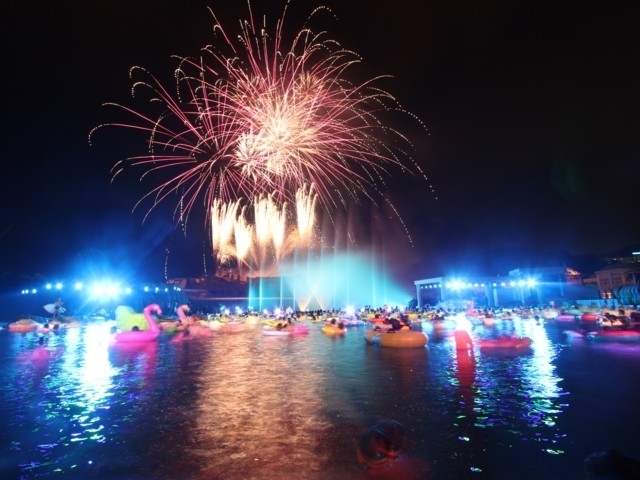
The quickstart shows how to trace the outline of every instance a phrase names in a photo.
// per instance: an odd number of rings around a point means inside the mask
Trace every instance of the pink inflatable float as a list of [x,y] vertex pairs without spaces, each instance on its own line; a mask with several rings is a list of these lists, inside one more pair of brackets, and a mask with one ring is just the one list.
[[191,323],[191,319],[185,313],[190,311],[190,307],[186,304],[184,304],[177,307],[176,310],[179,320],[184,324],[186,324]]
[[157,314],[162,314],[161,307],[157,304],[151,304],[144,308],[143,313],[148,325],[148,330],[140,330],[122,331],[115,334],[114,338],[117,343],[122,343],[145,342],[156,340],[160,333],[160,329],[150,313],[153,311]]

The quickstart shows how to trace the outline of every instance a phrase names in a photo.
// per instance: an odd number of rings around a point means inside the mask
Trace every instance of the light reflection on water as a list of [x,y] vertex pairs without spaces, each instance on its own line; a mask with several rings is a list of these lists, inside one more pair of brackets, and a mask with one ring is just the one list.
[[[583,478],[582,459],[594,450],[617,444],[630,455],[640,450],[636,431],[628,425],[637,424],[638,389],[629,380],[628,373],[640,374],[640,345],[598,345],[566,340],[559,328],[515,319],[491,329],[477,328],[475,334],[486,334],[508,328],[533,339],[532,348],[516,354],[492,351],[457,352],[448,334],[432,332],[427,348],[411,349],[382,348],[364,343],[363,328],[351,328],[344,337],[328,337],[314,324],[308,336],[272,337],[252,331],[174,342],[168,337],[143,345],[109,345],[105,325],[91,325],[47,335],[48,358],[36,357],[37,334],[0,331],[0,402],[5,426],[1,432],[0,478],[193,479],[356,479],[363,473],[355,456],[357,437],[365,428],[384,418],[394,418],[406,426],[410,441],[407,454],[429,463],[432,479],[525,479]],[[615,413],[600,408],[613,396],[617,399]],[[613,374],[612,365],[625,365]]]

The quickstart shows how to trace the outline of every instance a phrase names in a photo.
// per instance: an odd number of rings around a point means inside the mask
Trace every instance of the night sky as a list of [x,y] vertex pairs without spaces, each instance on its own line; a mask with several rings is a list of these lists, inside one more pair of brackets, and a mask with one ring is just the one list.
[[[337,18],[322,22],[330,37],[360,54],[368,76],[392,75],[384,85],[403,107],[417,115],[428,128],[428,134],[409,125],[406,132],[416,146],[415,154],[436,193],[418,179],[399,176],[389,188],[410,234],[408,239],[402,227],[390,221],[384,246],[391,271],[405,282],[465,269],[486,275],[505,274],[513,267],[558,264],[576,256],[608,254],[640,243],[638,222],[640,102],[639,2],[466,1],[442,2],[335,0],[321,4],[330,6]],[[201,48],[214,40],[209,5],[229,31],[236,33],[238,20],[247,16],[246,2],[161,1],[12,2],[4,7],[2,158],[4,171],[0,220],[0,275],[4,282],[116,271],[136,278],[163,279],[167,248],[170,252],[168,276],[197,276],[211,253],[201,219],[191,219],[186,237],[172,219],[172,201],[152,212],[143,224],[146,208],[132,209],[148,188],[138,184],[139,171],[111,181],[110,169],[118,159],[145,151],[144,143],[135,144],[123,130],[113,131],[89,145],[90,129],[110,119],[105,102],[131,104],[129,67],[142,65],[170,86],[176,62],[170,56],[198,56]],[[295,30],[316,3],[293,0],[285,24]],[[273,21],[281,15],[283,2],[252,1],[253,13],[264,12]]]

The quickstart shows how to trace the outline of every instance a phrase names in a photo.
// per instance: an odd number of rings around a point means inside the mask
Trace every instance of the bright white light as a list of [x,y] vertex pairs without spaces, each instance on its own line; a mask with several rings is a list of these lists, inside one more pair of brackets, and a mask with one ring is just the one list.
[[111,300],[116,299],[124,292],[131,293],[131,289],[129,287],[123,288],[117,283],[108,281],[108,282],[97,283],[93,284],[90,290],[92,296],[98,298],[102,300]]
[[[450,281],[452,282],[447,283],[447,287],[454,290],[459,290],[464,288],[466,284],[464,281],[456,280]],[[471,286],[470,284],[467,286]]]
[[110,297],[114,297],[118,295],[119,291],[119,289],[117,285],[108,285],[106,288],[106,292]]

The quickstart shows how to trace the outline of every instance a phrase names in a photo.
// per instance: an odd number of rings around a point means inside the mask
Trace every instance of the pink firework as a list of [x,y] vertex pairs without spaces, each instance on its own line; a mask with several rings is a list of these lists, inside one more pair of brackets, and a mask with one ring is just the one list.
[[[229,35],[212,11],[216,44],[203,49],[199,58],[180,58],[175,74],[177,82],[176,94],[172,94],[147,70],[137,67],[132,69],[134,95],[142,89],[150,93],[150,101],[163,107],[157,115],[146,115],[126,106],[113,104],[133,117],[133,121],[100,125],[95,130],[108,125],[146,132],[150,151],[117,163],[113,170],[113,177],[132,167],[142,168],[143,177],[153,172],[161,181],[140,200],[151,199],[152,209],[169,196],[177,195],[180,218],[185,221],[195,204],[201,201],[208,213],[216,200],[229,204],[243,198],[249,200],[267,195],[277,203],[295,203],[296,192],[306,184],[314,185],[321,206],[326,212],[366,198],[375,202],[384,189],[384,183],[394,170],[425,176],[407,152],[412,151],[411,144],[403,134],[383,122],[382,117],[393,111],[405,113],[390,94],[376,85],[383,77],[375,77],[356,84],[348,75],[361,60],[357,54],[342,47],[323,32],[315,34],[308,25],[321,12],[329,12],[323,7],[315,9],[290,41],[286,41],[283,27],[287,6],[271,31],[267,25],[257,25],[249,5],[248,19],[242,21],[237,35]],[[422,125],[412,114],[407,116]]]

